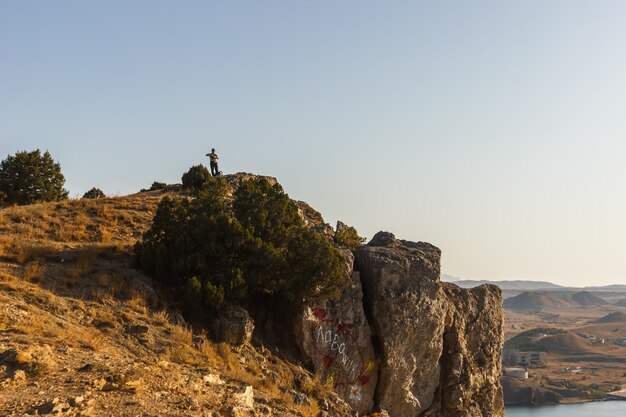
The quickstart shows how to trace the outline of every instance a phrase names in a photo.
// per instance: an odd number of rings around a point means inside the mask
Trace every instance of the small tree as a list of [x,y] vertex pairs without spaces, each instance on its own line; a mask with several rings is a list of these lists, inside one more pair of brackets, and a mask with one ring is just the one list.
[[201,189],[210,179],[211,175],[208,170],[204,165],[195,165],[182,175],[182,182],[183,188],[196,190],[197,191]]
[[358,246],[362,245],[366,238],[359,236],[357,230],[353,227],[348,226],[342,222],[338,221],[336,231],[334,238],[335,241],[338,245],[343,246],[354,252]]
[[83,198],[88,199],[95,199],[102,198],[106,197],[103,191],[98,188],[94,187],[85,193],[84,192]]
[[270,308],[297,306],[318,297],[338,295],[348,283],[344,256],[328,239],[306,226],[299,215],[297,206],[277,184],[272,184],[265,179],[250,179],[241,182],[232,199],[228,197],[228,185],[223,178],[211,178],[194,199],[173,199],[166,196],[160,203],[152,224],[135,248],[138,265],[165,285],[181,289],[185,304],[192,310],[200,305],[211,308],[218,307],[223,303],[245,304]]
[[68,191],[63,188],[65,180],[59,163],[55,163],[48,151],[42,154],[38,149],[30,152],[21,151],[12,156],[8,156],[0,163],[0,202],[23,205],[43,201],[57,201],[68,198]]
[[166,183],[154,181],[149,189],[141,189],[140,192],[153,191],[165,189],[167,186],[167,184]]

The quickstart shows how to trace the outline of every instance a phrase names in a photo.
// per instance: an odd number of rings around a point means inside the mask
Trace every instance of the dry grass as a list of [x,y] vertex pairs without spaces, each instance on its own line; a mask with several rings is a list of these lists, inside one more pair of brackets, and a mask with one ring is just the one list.
[[128,300],[127,305],[135,312],[143,314],[147,314],[148,308],[148,303],[146,299],[145,295],[139,292],[133,292],[132,297]]
[[126,280],[118,275],[112,275],[108,273],[102,272],[97,275],[97,281],[100,287],[107,289],[111,297],[118,297],[123,294],[126,288]]
[[221,363],[221,359],[216,350],[214,344],[208,341],[204,340],[204,342],[200,345],[199,349],[202,354],[209,365],[213,367],[217,367]]
[[153,323],[157,325],[164,326],[169,323],[170,318],[168,313],[164,310],[161,310],[154,312],[151,314],[152,320]]
[[74,263],[69,269],[68,274],[70,281],[70,283],[75,284],[79,283],[80,281],[92,271],[94,265],[95,259],[95,252],[88,250],[82,252]]
[[18,352],[16,356],[17,368],[22,369],[32,376],[44,375],[48,373],[57,366],[53,358],[54,356],[50,346],[45,345],[43,346],[32,346]]
[[187,327],[178,325],[172,325],[170,329],[170,340],[175,343],[180,344],[188,345],[192,345],[193,341],[193,333],[191,329]]
[[118,317],[109,309],[98,309],[96,312],[95,317],[92,321],[92,324],[99,328],[113,328],[118,321]]
[[77,326],[54,318],[43,312],[38,311],[29,313],[29,318],[19,323],[15,328],[23,333],[34,337],[43,343],[50,344],[51,342],[60,346],[66,346],[79,347],[97,351],[101,349],[107,342],[107,337],[100,331],[94,328]]
[[[41,203],[25,206],[7,207],[0,210],[0,235],[19,237],[23,239],[67,243],[92,243],[97,242],[104,243],[127,242],[130,236],[138,237],[149,225],[162,195],[136,197],[132,196],[107,198],[87,201],[81,199],[77,200],[68,200],[56,203]],[[0,243],[0,256],[2,256],[2,248]]]
[[38,260],[30,262],[25,266],[23,270],[22,277],[24,281],[31,282],[39,282],[44,275],[47,268]]
[[0,257],[20,264],[24,264],[33,260],[40,258],[45,258],[56,252],[57,248],[52,245],[39,242],[33,242],[21,237],[7,236],[0,236]]
[[294,408],[298,410],[302,416],[307,417],[317,417],[320,413],[321,410],[317,401],[313,398],[309,398],[310,405],[304,404],[293,404],[293,396],[291,400]]
[[201,359],[197,353],[192,347],[185,345],[176,345],[168,348],[166,352],[167,357],[171,362],[192,365],[198,365],[202,363]]
[[94,300],[95,300],[101,304],[105,305],[109,305],[109,306],[114,304],[114,299],[110,292],[105,290],[100,289],[99,288],[94,295]]
[[97,329],[89,328],[81,328],[75,327],[74,329],[68,330],[60,336],[65,336],[64,340],[68,340],[68,344],[89,349],[93,351],[100,351],[107,343],[107,339],[106,335]]

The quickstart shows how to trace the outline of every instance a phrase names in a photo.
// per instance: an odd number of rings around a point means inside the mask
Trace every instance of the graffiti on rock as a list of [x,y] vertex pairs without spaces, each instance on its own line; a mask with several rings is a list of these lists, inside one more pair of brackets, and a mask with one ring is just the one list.
[[316,319],[316,324],[312,330],[312,338],[316,352],[321,356],[324,369],[324,382],[329,388],[348,387],[349,397],[352,401],[361,401],[361,386],[367,384],[371,378],[367,375],[376,369],[376,364],[375,360],[365,360],[363,353],[363,349],[358,343],[350,328],[350,324],[328,317],[326,310],[318,307],[313,309],[313,313]]

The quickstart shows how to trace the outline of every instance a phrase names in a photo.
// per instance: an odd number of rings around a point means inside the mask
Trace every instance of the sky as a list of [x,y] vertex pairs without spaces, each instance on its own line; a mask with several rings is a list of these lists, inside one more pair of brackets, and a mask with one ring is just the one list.
[[370,239],[379,230],[391,231],[403,239],[429,242],[442,249],[442,273],[469,279],[513,279],[546,280],[565,285],[626,284],[626,2],[565,0],[509,2],[493,1],[181,1],[62,1],[0,0],[0,159],[21,150],[47,149],[61,165],[71,196],[78,196],[95,186],[112,195],[130,194],[157,181],[176,183],[192,164],[209,164],[205,154],[215,146],[223,173],[250,172],[277,177],[292,198],[308,201],[331,223],[342,219]]

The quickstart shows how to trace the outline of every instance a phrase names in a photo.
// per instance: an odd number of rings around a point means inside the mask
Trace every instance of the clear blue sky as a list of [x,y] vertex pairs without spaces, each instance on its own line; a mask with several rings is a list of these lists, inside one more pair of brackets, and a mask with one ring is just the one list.
[[375,1],[57,1],[1,0],[0,5],[0,158],[19,150],[48,149],[61,164],[72,196],[97,185],[107,193],[128,194],[155,181],[179,182],[181,174],[194,163],[209,163],[204,156],[212,146],[218,149],[224,173],[245,171],[276,176],[292,197],[310,202],[331,222],[341,218],[369,237],[379,230],[389,230],[404,239],[429,241],[443,249],[443,272],[467,278],[548,280],[567,285],[626,283],[626,2],[620,1]]

